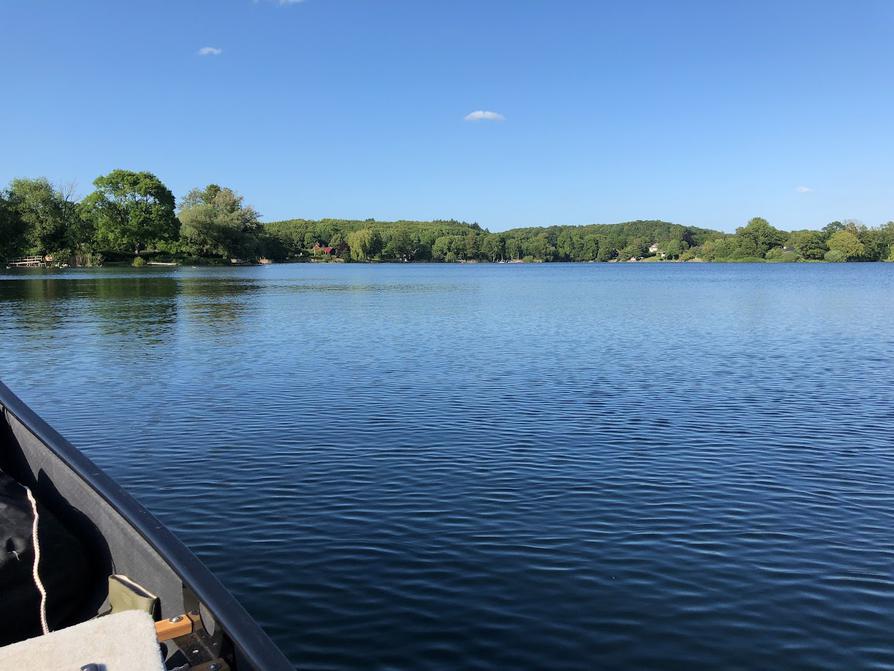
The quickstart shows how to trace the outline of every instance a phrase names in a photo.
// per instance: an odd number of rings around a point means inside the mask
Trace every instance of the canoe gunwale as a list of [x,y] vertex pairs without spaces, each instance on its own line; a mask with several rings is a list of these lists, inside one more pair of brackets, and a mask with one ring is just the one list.
[[13,417],[29,431],[75,475],[119,514],[145,542],[151,546],[212,615],[234,645],[240,670],[246,665],[259,671],[293,671],[294,667],[243,607],[200,560],[162,523],[107,474],[49,425],[0,381],[0,408]]

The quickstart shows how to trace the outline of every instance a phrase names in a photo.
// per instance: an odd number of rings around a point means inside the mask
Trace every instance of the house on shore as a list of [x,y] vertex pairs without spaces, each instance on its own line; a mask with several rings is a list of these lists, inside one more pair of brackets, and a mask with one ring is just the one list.
[[666,253],[659,250],[659,243],[653,243],[649,246],[648,250],[650,254],[658,256],[661,260],[666,258]]

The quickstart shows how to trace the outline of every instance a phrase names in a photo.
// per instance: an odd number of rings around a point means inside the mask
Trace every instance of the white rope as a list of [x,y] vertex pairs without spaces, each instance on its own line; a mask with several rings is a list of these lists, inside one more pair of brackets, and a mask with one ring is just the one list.
[[30,489],[25,487],[29,501],[30,501],[33,513],[32,535],[34,551],[33,578],[36,586],[41,595],[40,612],[40,617],[43,634],[49,633],[49,628],[47,623],[46,608],[47,595],[43,584],[39,576],[40,548],[38,537],[38,524],[39,516],[37,508],[37,503]]

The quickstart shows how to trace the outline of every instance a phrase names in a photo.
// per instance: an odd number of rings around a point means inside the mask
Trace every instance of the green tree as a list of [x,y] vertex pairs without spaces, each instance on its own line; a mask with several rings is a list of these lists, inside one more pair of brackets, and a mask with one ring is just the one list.
[[401,261],[413,261],[417,253],[417,239],[412,230],[406,224],[402,224],[391,231],[387,243],[383,243],[382,253],[383,257]]
[[575,232],[570,229],[564,229],[556,237],[555,253],[557,258],[562,261],[569,261],[575,259],[577,246],[576,243]]
[[95,226],[96,241],[104,249],[120,252],[131,251],[135,254],[162,241],[175,241],[180,229],[174,212],[175,202],[173,194],[156,176],[148,172],[136,172],[118,169],[94,180],[95,191],[84,200],[83,209],[85,215]]
[[787,250],[781,247],[774,247],[765,254],[765,258],[769,261],[776,262],[796,262],[801,259],[800,255],[795,251],[793,249]]
[[262,229],[257,210],[243,204],[243,198],[231,189],[212,184],[203,189],[194,189],[187,194],[181,204],[179,216],[181,240],[191,252],[201,256],[211,256],[249,258],[257,257],[259,249],[258,239]]
[[659,245],[660,250],[664,252],[667,259],[678,259],[685,249],[683,240],[673,239]]
[[826,259],[832,261],[845,261],[861,257],[864,252],[864,246],[860,241],[856,234],[848,230],[839,230],[832,234],[827,243],[830,252],[826,254]]
[[45,177],[35,179],[16,179],[11,182],[9,193],[9,201],[26,228],[26,236],[31,252],[43,255],[68,249],[73,245],[69,233],[75,233],[77,214],[77,205],[69,196],[60,189],[55,188]]
[[432,246],[432,258],[436,260],[443,261],[447,259],[448,254],[452,253],[453,236],[439,236],[434,242]]
[[627,243],[619,252],[619,257],[625,261],[631,258],[636,258],[645,256],[648,252],[648,244],[641,238],[634,238]]
[[329,240],[329,244],[335,251],[335,253],[340,254],[345,250],[346,244],[344,238],[340,232],[335,232]]
[[462,251],[464,259],[473,259],[477,258],[479,251],[479,238],[478,233],[474,230],[470,230],[466,236],[464,242],[464,246]]
[[27,244],[26,235],[27,227],[16,210],[9,201],[5,192],[0,191],[0,259],[5,260],[21,256],[25,250]]
[[821,231],[805,230],[791,232],[786,242],[787,246],[793,247],[802,258],[810,260],[822,260],[827,250],[825,242],[825,236]]
[[526,256],[530,256],[538,260],[548,261],[552,260],[555,250],[554,246],[551,243],[549,236],[546,232],[540,232],[532,238],[528,240],[525,246]]
[[597,256],[595,260],[601,262],[606,262],[616,257],[617,253],[617,249],[613,248],[606,236],[597,236],[598,246]]
[[713,254],[707,258],[710,260],[717,260],[741,258],[746,255],[741,249],[739,245],[739,241],[735,235],[730,237],[720,238],[713,240]]
[[889,242],[884,228],[869,228],[863,225],[857,229],[856,234],[859,240],[864,245],[864,250],[861,256],[864,260],[871,261],[880,261],[887,257]]
[[522,241],[513,235],[506,240],[505,247],[507,255],[512,259],[517,260],[521,258],[523,253],[523,246]]
[[578,260],[585,261],[593,261],[597,260],[599,253],[600,245],[598,236],[592,234],[588,234],[583,237],[582,247]]
[[350,253],[352,260],[359,261],[367,261],[373,259],[379,252],[381,248],[381,239],[377,232],[371,228],[364,228],[350,233],[347,238],[347,243],[350,249]]
[[785,238],[785,234],[772,226],[763,218],[757,217],[751,219],[745,227],[741,227],[736,230],[736,236],[739,241],[738,246],[742,257],[763,257],[771,248],[783,245]]
[[890,221],[881,226],[879,230],[881,239],[885,249],[881,258],[885,260],[894,260],[894,221]]
[[489,261],[494,262],[498,259],[502,260],[504,255],[504,241],[501,235],[495,234],[486,234],[481,241],[480,247],[480,251]]
[[837,232],[845,229],[845,224],[839,221],[833,221],[823,227],[822,231],[827,239],[832,235]]

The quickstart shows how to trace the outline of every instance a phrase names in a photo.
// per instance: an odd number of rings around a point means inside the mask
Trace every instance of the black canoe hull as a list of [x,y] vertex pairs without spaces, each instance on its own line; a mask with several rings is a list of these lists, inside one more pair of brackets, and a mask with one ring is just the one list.
[[163,619],[199,609],[209,629],[215,632],[237,671],[286,671],[294,668],[244,609],[199,560],[173,534],[114,481],[38,416],[4,385],[0,382],[0,468],[33,490],[39,501],[89,541],[102,572],[124,574],[158,596]]

